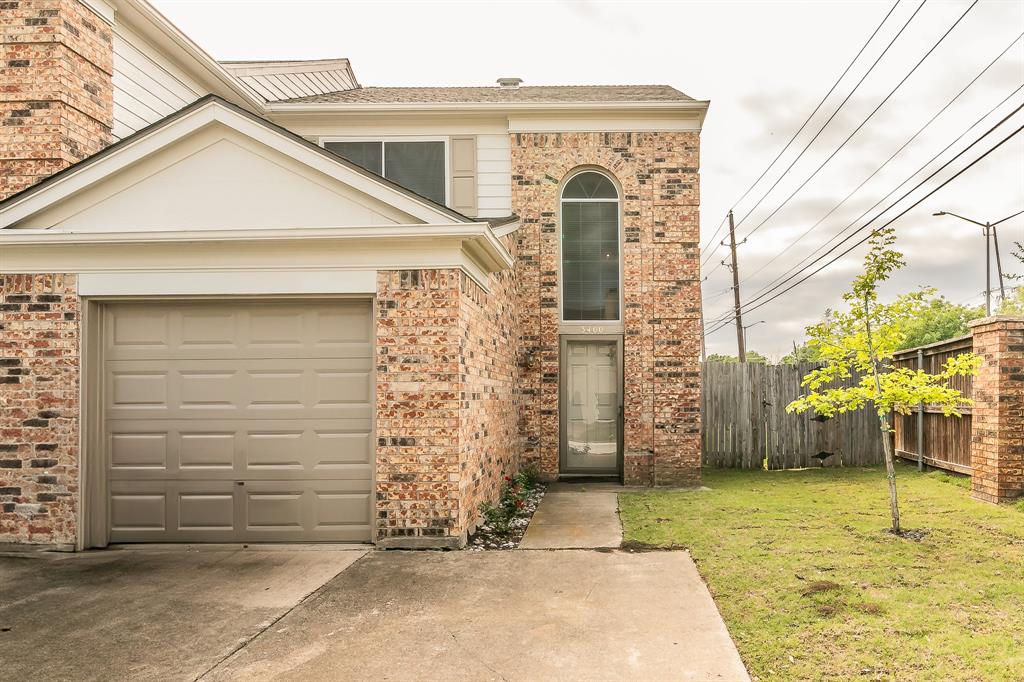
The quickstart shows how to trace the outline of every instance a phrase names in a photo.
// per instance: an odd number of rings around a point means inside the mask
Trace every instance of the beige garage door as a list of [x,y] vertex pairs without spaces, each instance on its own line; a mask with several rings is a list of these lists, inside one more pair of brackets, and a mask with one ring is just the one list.
[[104,307],[104,439],[111,542],[369,541],[372,515],[372,410],[374,396],[371,309],[369,301],[309,302],[305,301],[192,303],[180,302],[113,303]]

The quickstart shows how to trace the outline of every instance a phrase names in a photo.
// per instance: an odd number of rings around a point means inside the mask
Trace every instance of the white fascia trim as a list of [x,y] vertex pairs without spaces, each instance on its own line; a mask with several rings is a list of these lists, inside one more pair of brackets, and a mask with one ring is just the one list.
[[213,123],[221,123],[253,139],[290,156],[312,168],[427,223],[438,224],[450,224],[451,216],[437,210],[426,203],[346,167],[271,128],[227,108],[214,100],[110,153],[105,157],[57,180],[53,184],[16,201],[0,210],[0,230],[8,227],[118,171],[123,168],[152,154],[195,131]]
[[[245,86],[150,4],[144,0],[110,0],[117,14],[117,20],[125,23],[151,42],[161,51],[176,59],[185,71],[210,87],[211,91],[239,105],[258,113],[265,113],[265,102],[252,96]],[[196,66],[200,67],[202,72],[197,71]]]

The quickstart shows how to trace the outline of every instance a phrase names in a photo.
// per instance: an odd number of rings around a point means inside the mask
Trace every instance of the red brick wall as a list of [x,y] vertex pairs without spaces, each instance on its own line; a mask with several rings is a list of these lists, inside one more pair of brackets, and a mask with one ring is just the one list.
[[410,270],[379,273],[377,297],[377,538],[386,546],[458,546],[478,519],[480,502],[496,500],[503,474],[516,473],[519,463],[519,394],[516,367],[518,334],[513,272],[490,278],[491,291],[486,291],[458,270]]
[[559,320],[558,315],[559,240],[558,227],[560,181],[579,166],[596,166],[612,174],[622,186],[624,294],[624,346],[625,470],[627,482],[663,485],[695,485],[700,482],[699,259],[699,133],[545,133],[512,135],[513,209],[524,222],[517,234],[519,291],[524,363],[524,427],[526,460],[537,462],[547,478],[558,475]]
[[972,472],[972,492],[974,497],[991,502],[1007,501],[1024,495],[1024,318],[1000,316],[987,318],[972,323],[973,351],[983,357],[983,363],[973,385],[972,434],[971,460]]
[[110,143],[113,118],[113,60],[112,37],[109,26],[77,0],[5,0],[0,3],[0,128],[0,199],[27,187],[51,174],[100,150]]
[[518,317],[513,273],[507,271],[491,278],[489,291],[485,291],[467,276],[462,275],[460,330],[462,334],[460,392],[461,405],[460,414],[460,530],[471,529],[476,522],[481,502],[495,502],[499,496],[503,476],[515,474],[520,468],[521,443],[519,429],[520,398],[517,363]]
[[79,363],[79,308],[74,275],[43,274],[39,275],[0,275],[0,542],[28,542],[52,544],[74,544],[77,532]]
[[377,391],[377,540],[431,540],[439,541],[459,535],[459,466],[460,400],[459,391],[461,330],[460,272],[456,270],[404,270],[378,273],[376,317]]

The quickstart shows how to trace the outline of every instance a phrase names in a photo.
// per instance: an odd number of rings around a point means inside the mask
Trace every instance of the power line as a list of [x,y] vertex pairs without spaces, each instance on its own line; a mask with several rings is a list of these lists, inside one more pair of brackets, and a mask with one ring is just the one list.
[[743,223],[758,207],[800,159],[847,103],[860,86],[902,34],[928,1],[922,0],[921,3],[867,70],[831,115],[772,185],[746,214],[737,222],[737,227]]
[[[832,253],[844,243],[850,240],[859,232],[865,229],[873,222],[900,203],[900,202],[933,178],[989,135],[1022,109],[1024,109],[1024,104],[1021,104],[973,142],[933,172],[872,218],[823,254],[823,256],[827,256]],[[929,196],[933,194],[939,189],[949,183],[949,181],[957,177],[990,153],[996,148],[1015,135],[1019,130],[1014,133],[967,166],[942,184],[923,198],[909,208],[912,208]],[[756,296],[749,301],[747,305],[763,298],[771,291],[778,288],[795,277],[799,275],[799,271],[788,278],[772,289]],[[853,245],[850,250],[868,239],[866,238]],[[897,218],[903,215],[908,211],[904,211],[897,216]],[[849,252],[849,250],[842,252],[839,257]],[[825,265],[826,266],[836,260],[834,259]],[[822,268],[820,268],[814,272],[819,272]],[[889,221],[886,225],[890,224],[893,221]]]
[[[1021,126],[989,150],[983,155],[944,182],[906,209],[880,227],[881,229],[891,224],[924,201],[989,155],[1005,143],[1024,130],[1024,126]],[[744,311],[748,312],[761,307],[791,290],[852,251],[858,246],[869,240],[873,232],[857,242],[830,261],[772,297]]]
[[1022,32],[982,70],[920,128],[900,147],[855,188],[816,222],[780,251],[753,272],[747,275],[741,283],[748,281],[765,269],[798,243],[843,205],[866,184],[914,141],[940,116],[1001,59],[1024,35]]
[[[833,242],[855,226],[857,222],[891,197],[938,158],[963,138],[1024,87],[1023,83],[1016,88],[969,126],[943,148],[910,174],[894,188],[851,221],[841,230],[782,274],[755,292],[752,300],[756,301],[766,292],[802,269],[802,266]],[[1015,112],[1014,111],[980,138],[944,164],[936,173],[947,166],[1000,125]],[[727,311],[705,323],[707,328],[727,319],[732,320],[732,311]],[[730,286],[709,300],[716,300],[723,295],[732,291]],[[884,214],[910,193],[910,191],[879,214]],[[922,182],[934,177],[934,173]],[[918,184],[914,189],[922,185]]]
[[872,33],[840,75],[802,124],[776,156],[765,168],[760,175],[732,205],[738,205],[763,178],[788,149],[813,118],[836,89],[887,21],[901,1],[897,0],[892,6]]
[[[741,312],[746,313],[759,308],[787,293],[840,259],[871,238],[875,232],[888,226],[956,179],[1022,131],[1024,126],[1021,126],[962,169],[875,230],[835,257],[781,291],[755,305],[749,306],[765,294],[748,302],[748,307],[744,306]],[[1024,107],[1023,103],[970,145],[917,185],[826,253],[826,256],[861,231],[941,171],[1004,123]],[[729,325],[725,322],[704,334],[709,335]]]
[[764,286],[755,293],[755,297],[770,289],[776,284],[787,277],[817,255],[821,251],[856,225],[858,221],[887,200],[943,154],[963,138],[1022,89],[1024,89],[1024,83],[1016,88],[969,126],[947,145],[909,175],[892,190],[856,217],[841,230],[786,271]]
[[746,235],[745,239],[755,233],[773,217],[823,169],[874,116],[918,69],[977,4],[980,0],[975,0],[946,31],[925,54],[870,113],[816,169],[778,206]]

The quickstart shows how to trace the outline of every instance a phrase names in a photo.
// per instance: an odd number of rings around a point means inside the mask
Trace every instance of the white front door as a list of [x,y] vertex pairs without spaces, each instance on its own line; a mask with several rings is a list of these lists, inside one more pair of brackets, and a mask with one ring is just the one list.
[[619,472],[621,383],[619,367],[619,340],[605,338],[593,340],[566,339],[563,344],[562,375],[562,398],[561,469],[563,473],[615,474]]

